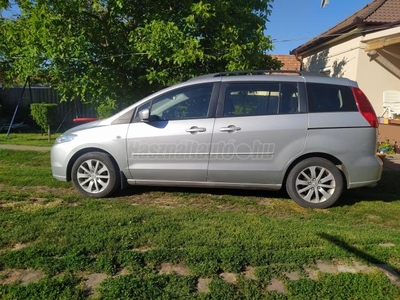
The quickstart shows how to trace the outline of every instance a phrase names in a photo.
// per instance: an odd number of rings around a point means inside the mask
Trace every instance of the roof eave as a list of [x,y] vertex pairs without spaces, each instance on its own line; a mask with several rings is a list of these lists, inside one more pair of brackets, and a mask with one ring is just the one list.
[[[321,45],[333,40],[338,40],[353,34],[357,34],[361,31],[365,24],[357,18],[355,18],[352,24],[346,27],[336,31],[331,32],[328,34],[326,33],[331,30],[329,30],[323,33],[317,37],[294,49],[290,51],[290,54],[295,55],[301,55],[308,50],[313,48],[316,46]],[[327,34],[326,36],[323,35]]]

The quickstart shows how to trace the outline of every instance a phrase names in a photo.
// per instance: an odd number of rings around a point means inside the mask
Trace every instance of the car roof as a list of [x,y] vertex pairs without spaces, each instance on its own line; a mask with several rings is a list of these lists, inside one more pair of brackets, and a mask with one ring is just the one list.
[[357,86],[357,83],[346,78],[329,77],[321,73],[304,71],[292,70],[249,70],[245,71],[222,72],[203,75],[190,79],[184,83],[188,84],[214,82],[235,82],[239,81],[244,82],[275,81],[284,82],[302,82],[334,84],[340,85]]

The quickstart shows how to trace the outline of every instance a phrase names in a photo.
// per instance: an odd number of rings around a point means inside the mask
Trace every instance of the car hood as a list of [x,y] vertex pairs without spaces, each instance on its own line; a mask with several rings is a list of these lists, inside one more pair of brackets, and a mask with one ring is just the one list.
[[68,134],[83,130],[84,130],[99,126],[103,123],[103,120],[98,120],[94,121],[79,125],[72,128],[66,131],[64,134]]

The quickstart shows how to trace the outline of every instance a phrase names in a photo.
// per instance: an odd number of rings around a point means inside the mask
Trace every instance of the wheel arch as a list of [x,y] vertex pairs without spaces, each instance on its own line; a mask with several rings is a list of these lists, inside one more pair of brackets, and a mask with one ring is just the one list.
[[77,159],[81,156],[87,153],[92,152],[98,152],[103,153],[109,155],[110,158],[113,163],[117,169],[117,173],[120,174],[120,168],[117,162],[113,156],[108,152],[103,149],[98,148],[94,147],[89,147],[91,148],[85,148],[78,151],[72,156],[68,163],[66,175],[67,179],[67,181],[71,181],[72,179],[72,168]]
[[344,186],[347,187],[348,185],[347,171],[345,167],[341,161],[339,159],[332,155],[325,153],[315,152],[313,153],[308,153],[301,156],[292,161],[286,170],[282,183],[282,185],[283,189],[286,185],[286,183],[288,175],[295,165],[304,160],[310,158],[322,158],[326,159],[336,165],[342,174]]

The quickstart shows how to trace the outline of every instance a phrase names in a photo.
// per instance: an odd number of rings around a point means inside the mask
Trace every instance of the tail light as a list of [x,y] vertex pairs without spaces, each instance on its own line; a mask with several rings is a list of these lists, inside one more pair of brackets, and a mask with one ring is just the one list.
[[379,125],[377,117],[373,108],[371,104],[366,96],[359,87],[352,87],[353,94],[355,98],[358,109],[363,116],[373,128],[378,128]]

